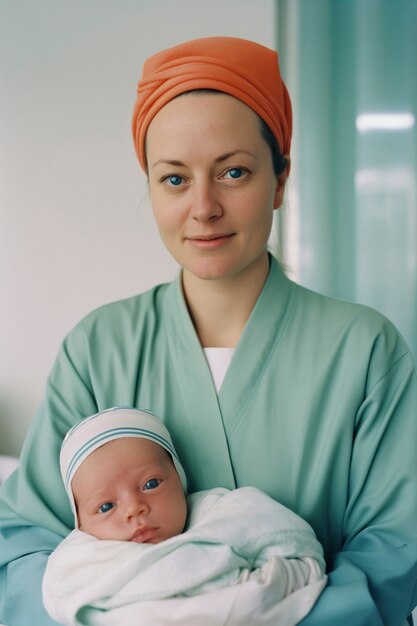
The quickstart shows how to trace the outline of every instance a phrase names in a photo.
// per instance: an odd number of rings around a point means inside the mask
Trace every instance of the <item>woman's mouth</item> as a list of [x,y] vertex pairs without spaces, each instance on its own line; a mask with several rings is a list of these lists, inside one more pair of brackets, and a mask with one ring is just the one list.
[[206,236],[195,236],[186,238],[190,245],[196,248],[203,250],[211,250],[216,249],[228,244],[234,236],[235,232],[230,234],[217,234]]

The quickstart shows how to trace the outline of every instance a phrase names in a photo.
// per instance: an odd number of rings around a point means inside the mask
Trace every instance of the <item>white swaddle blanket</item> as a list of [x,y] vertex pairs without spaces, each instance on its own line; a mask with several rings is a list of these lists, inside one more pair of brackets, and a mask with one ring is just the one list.
[[155,545],[119,541],[99,540],[79,530],[73,531],[58,547],[49,559],[43,583],[43,596],[46,609],[55,620],[66,626],[167,626],[173,624],[184,626],[277,626],[294,626],[309,612],[326,584],[325,567],[322,549],[311,528],[304,520],[256,489],[249,487],[230,491],[220,488],[188,496],[189,516],[186,532]]

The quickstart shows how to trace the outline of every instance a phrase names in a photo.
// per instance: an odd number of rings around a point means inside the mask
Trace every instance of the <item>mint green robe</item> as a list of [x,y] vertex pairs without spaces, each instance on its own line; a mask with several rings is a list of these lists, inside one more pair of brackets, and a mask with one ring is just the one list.
[[188,476],[191,491],[221,486],[231,489],[249,485],[257,487],[310,522],[324,548],[330,582],[303,626],[400,626],[417,603],[417,378],[411,355],[395,329],[384,317],[368,308],[326,298],[290,282],[272,258],[269,276],[242,336],[218,396],[212,381],[210,371],[186,308],[179,279],[133,298],[101,307],[86,317],[65,339],[47,383],[44,401],[34,420],[23,449],[20,469],[0,490],[0,619],[13,626],[48,626],[53,623],[40,607],[40,582],[47,555],[74,524],[58,470],[59,446],[66,431],[81,418],[112,406],[134,406],[151,410],[165,421]]

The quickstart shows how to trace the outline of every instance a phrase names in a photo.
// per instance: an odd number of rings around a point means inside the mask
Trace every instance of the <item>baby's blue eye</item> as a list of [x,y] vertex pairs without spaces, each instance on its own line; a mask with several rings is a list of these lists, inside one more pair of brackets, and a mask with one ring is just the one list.
[[109,503],[103,503],[98,509],[100,513],[106,513],[111,510],[114,506],[113,503],[107,502]]
[[227,171],[226,175],[228,175],[231,177],[229,178],[237,179],[241,177],[243,175],[244,171],[240,168],[232,168]]
[[158,479],[157,479],[154,478],[147,481],[144,486],[144,490],[150,490],[154,489],[159,486],[159,485],[161,481]]
[[180,185],[182,182],[182,177],[178,175],[172,175],[167,178],[167,179],[171,185],[176,186]]

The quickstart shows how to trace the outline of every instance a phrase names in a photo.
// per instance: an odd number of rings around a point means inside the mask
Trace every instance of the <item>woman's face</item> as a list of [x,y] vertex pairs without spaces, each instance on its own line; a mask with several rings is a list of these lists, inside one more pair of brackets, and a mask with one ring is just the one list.
[[190,93],[172,100],[160,110],[150,124],[147,135],[147,156],[150,193],[153,209],[161,236],[168,250],[184,270],[184,281],[189,273],[200,279],[211,280],[234,277],[246,272],[257,264],[264,265],[267,258],[267,243],[272,223],[273,210],[281,205],[286,176],[277,178],[274,174],[270,149],[261,135],[259,118],[250,108],[240,101],[226,94],[208,94]]

